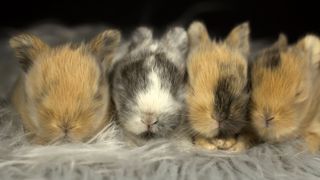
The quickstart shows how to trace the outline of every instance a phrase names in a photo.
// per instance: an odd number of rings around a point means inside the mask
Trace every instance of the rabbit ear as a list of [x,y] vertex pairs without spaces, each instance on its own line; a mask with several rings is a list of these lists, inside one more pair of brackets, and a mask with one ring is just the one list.
[[263,57],[264,61],[263,61],[265,66],[272,69],[277,67],[281,64],[282,60],[281,56],[282,52],[287,50],[288,46],[288,44],[286,36],[284,34],[280,34],[277,41],[273,43],[270,47],[264,49],[257,55]]
[[187,52],[188,48],[188,39],[186,31],[181,27],[175,27],[170,29],[169,29],[166,34],[165,34],[161,40],[161,41],[165,47],[166,47],[170,50],[176,50],[183,54],[184,56]]
[[181,27],[174,27],[169,29],[167,29],[169,30],[165,33],[160,41],[161,46],[169,53],[166,54],[170,56],[170,58],[167,58],[172,62],[178,67],[181,72],[185,72],[186,57],[189,49],[187,32]]
[[[311,67],[312,68],[307,71],[310,72],[319,71],[320,67],[320,38],[314,35],[306,35],[305,37],[298,41],[298,42],[295,46],[297,49],[302,51],[304,56],[306,57],[305,59],[311,63]],[[312,81],[308,81],[307,79],[301,81],[297,88],[296,101],[297,102],[302,102],[309,98],[310,94],[310,86],[312,86]]]
[[280,33],[278,39],[270,48],[270,49],[285,50],[288,46],[288,42],[287,38],[285,34],[281,33],[281,35]]
[[308,35],[306,36],[298,42],[297,46],[301,49],[306,52],[312,64],[316,65],[316,67],[320,68],[320,41],[319,37],[318,37],[314,35]]
[[225,43],[232,47],[233,48],[238,49],[243,55],[248,56],[250,48],[250,44],[249,39],[250,29],[248,21],[243,23],[237,26],[233,29],[231,31],[227,37],[225,41]]
[[191,48],[195,47],[202,43],[210,43],[211,41],[205,25],[201,22],[199,21],[195,21],[189,26],[188,31],[188,35],[190,43]]
[[103,63],[106,68],[107,69],[111,63],[112,60],[120,43],[121,38],[121,34],[120,31],[113,29],[109,29],[111,30],[106,30],[96,36],[88,43],[88,47],[91,52],[96,56],[97,56],[99,60]]
[[27,34],[21,34],[10,39],[9,43],[11,47],[15,51],[16,57],[20,58],[19,59],[19,62],[24,72],[27,72],[30,67],[36,59],[37,55],[41,52],[45,50],[49,49],[49,46],[37,37],[33,35]]
[[139,47],[148,45],[152,42],[153,36],[152,30],[150,28],[144,27],[138,27],[134,32],[132,36],[130,47],[130,49],[135,49]]

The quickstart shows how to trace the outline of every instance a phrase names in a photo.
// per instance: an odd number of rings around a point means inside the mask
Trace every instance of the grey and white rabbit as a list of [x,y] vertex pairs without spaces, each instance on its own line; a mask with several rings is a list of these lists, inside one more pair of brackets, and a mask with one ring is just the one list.
[[116,120],[124,131],[124,134],[136,144],[140,144],[152,139],[166,137],[170,136],[184,120],[184,96],[186,77],[185,62],[188,49],[188,40],[186,31],[180,27],[174,27],[170,29],[160,38],[154,38],[152,30],[146,27],[141,27],[136,29],[132,36],[128,46],[128,52],[114,64],[111,79],[112,85],[111,90],[113,95],[112,99],[115,106],[116,116]]

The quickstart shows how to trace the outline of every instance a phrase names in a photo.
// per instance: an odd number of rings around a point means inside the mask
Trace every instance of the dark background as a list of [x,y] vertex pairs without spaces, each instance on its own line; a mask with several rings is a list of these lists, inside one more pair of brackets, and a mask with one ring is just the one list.
[[220,38],[225,37],[232,27],[244,21],[250,21],[252,42],[251,48],[252,54],[267,46],[275,40],[280,32],[287,33],[290,42],[294,42],[300,37],[307,33],[315,33],[320,35],[320,28],[319,17],[320,8],[315,1],[302,0],[298,1],[288,0],[216,0],[206,1],[202,0],[194,1],[186,0],[182,1],[158,0],[141,1],[137,0],[116,0],[112,1],[108,0],[100,1],[93,0],[87,1],[72,1],[44,0],[40,1],[28,0],[0,0],[0,97],[8,94],[16,78],[19,74],[19,68],[17,60],[14,56],[12,50],[9,46],[8,39],[18,33],[25,32],[32,33],[42,38],[44,41],[54,45],[70,41],[81,41],[89,38],[105,28],[106,25],[110,25],[120,28],[124,36],[129,36],[131,30],[137,26],[142,25],[148,25],[153,27],[155,31],[160,33],[167,27],[174,24],[179,24],[187,27],[192,20],[198,19],[205,22],[212,36]]
[[199,19],[204,21],[207,25],[211,33],[213,32],[218,36],[223,36],[236,24],[249,20],[251,25],[253,38],[276,38],[278,33],[283,32],[289,36],[290,41],[294,40],[308,32],[320,34],[319,11],[320,8],[315,1],[307,1],[271,0],[259,1],[237,0],[185,1],[174,1],[160,0],[138,1],[132,0],[98,1],[94,0],[86,1],[39,1],[41,2],[26,0],[4,0],[0,8],[0,29],[11,28],[26,28],[38,23],[49,22],[57,22],[71,27],[84,24],[92,24],[99,23],[110,24],[125,30],[130,30],[138,25],[145,24],[152,26],[161,30],[171,24],[181,24],[186,26],[194,19]]

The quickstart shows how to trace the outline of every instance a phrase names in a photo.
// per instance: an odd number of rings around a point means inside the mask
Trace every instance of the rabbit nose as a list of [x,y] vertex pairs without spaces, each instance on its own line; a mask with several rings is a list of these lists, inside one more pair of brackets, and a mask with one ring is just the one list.
[[145,113],[145,114],[141,121],[143,122],[141,123],[143,123],[149,127],[157,123],[158,121],[154,114],[152,113]]
[[67,124],[63,124],[59,126],[59,127],[63,134],[65,134],[65,136],[69,135],[67,134],[71,132],[69,131],[73,128]]
[[67,135],[69,131],[69,128],[65,127],[63,130],[64,134]]
[[214,129],[218,128],[218,130],[221,126],[222,124],[222,120],[223,121],[221,117],[217,118],[218,117],[213,114],[211,114],[212,124],[212,128],[216,128]]

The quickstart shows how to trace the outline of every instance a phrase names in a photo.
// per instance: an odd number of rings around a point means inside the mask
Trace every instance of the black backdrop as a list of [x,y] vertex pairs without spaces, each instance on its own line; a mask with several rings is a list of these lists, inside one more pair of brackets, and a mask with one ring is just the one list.
[[276,38],[278,33],[283,32],[289,35],[291,41],[301,36],[307,32],[320,34],[320,6],[316,5],[316,1],[270,0],[258,0],[254,1],[244,0],[229,0],[193,1],[187,0],[183,1],[157,0],[142,1],[136,0],[121,0],[109,1],[111,0],[99,1],[94,0],[86,1],[67,1],[43,0],[39,2],[30,0],[2,0],[0,8],[0,28],[24,28],[34,24],[49,21],[55,21],[69,26],[73,26],[88,23],[106,23],[111,24],[122,29],[129,29],[141,24],[146,24],[161,29],[173,23],[182,23],[184,26],[194,19],[199,19],[204,21],[210,30],[215,32],[218,36],[226,34],[232,26],[246,20],[250,21],[252,29],[252,37],[257,38],[267,37]]

